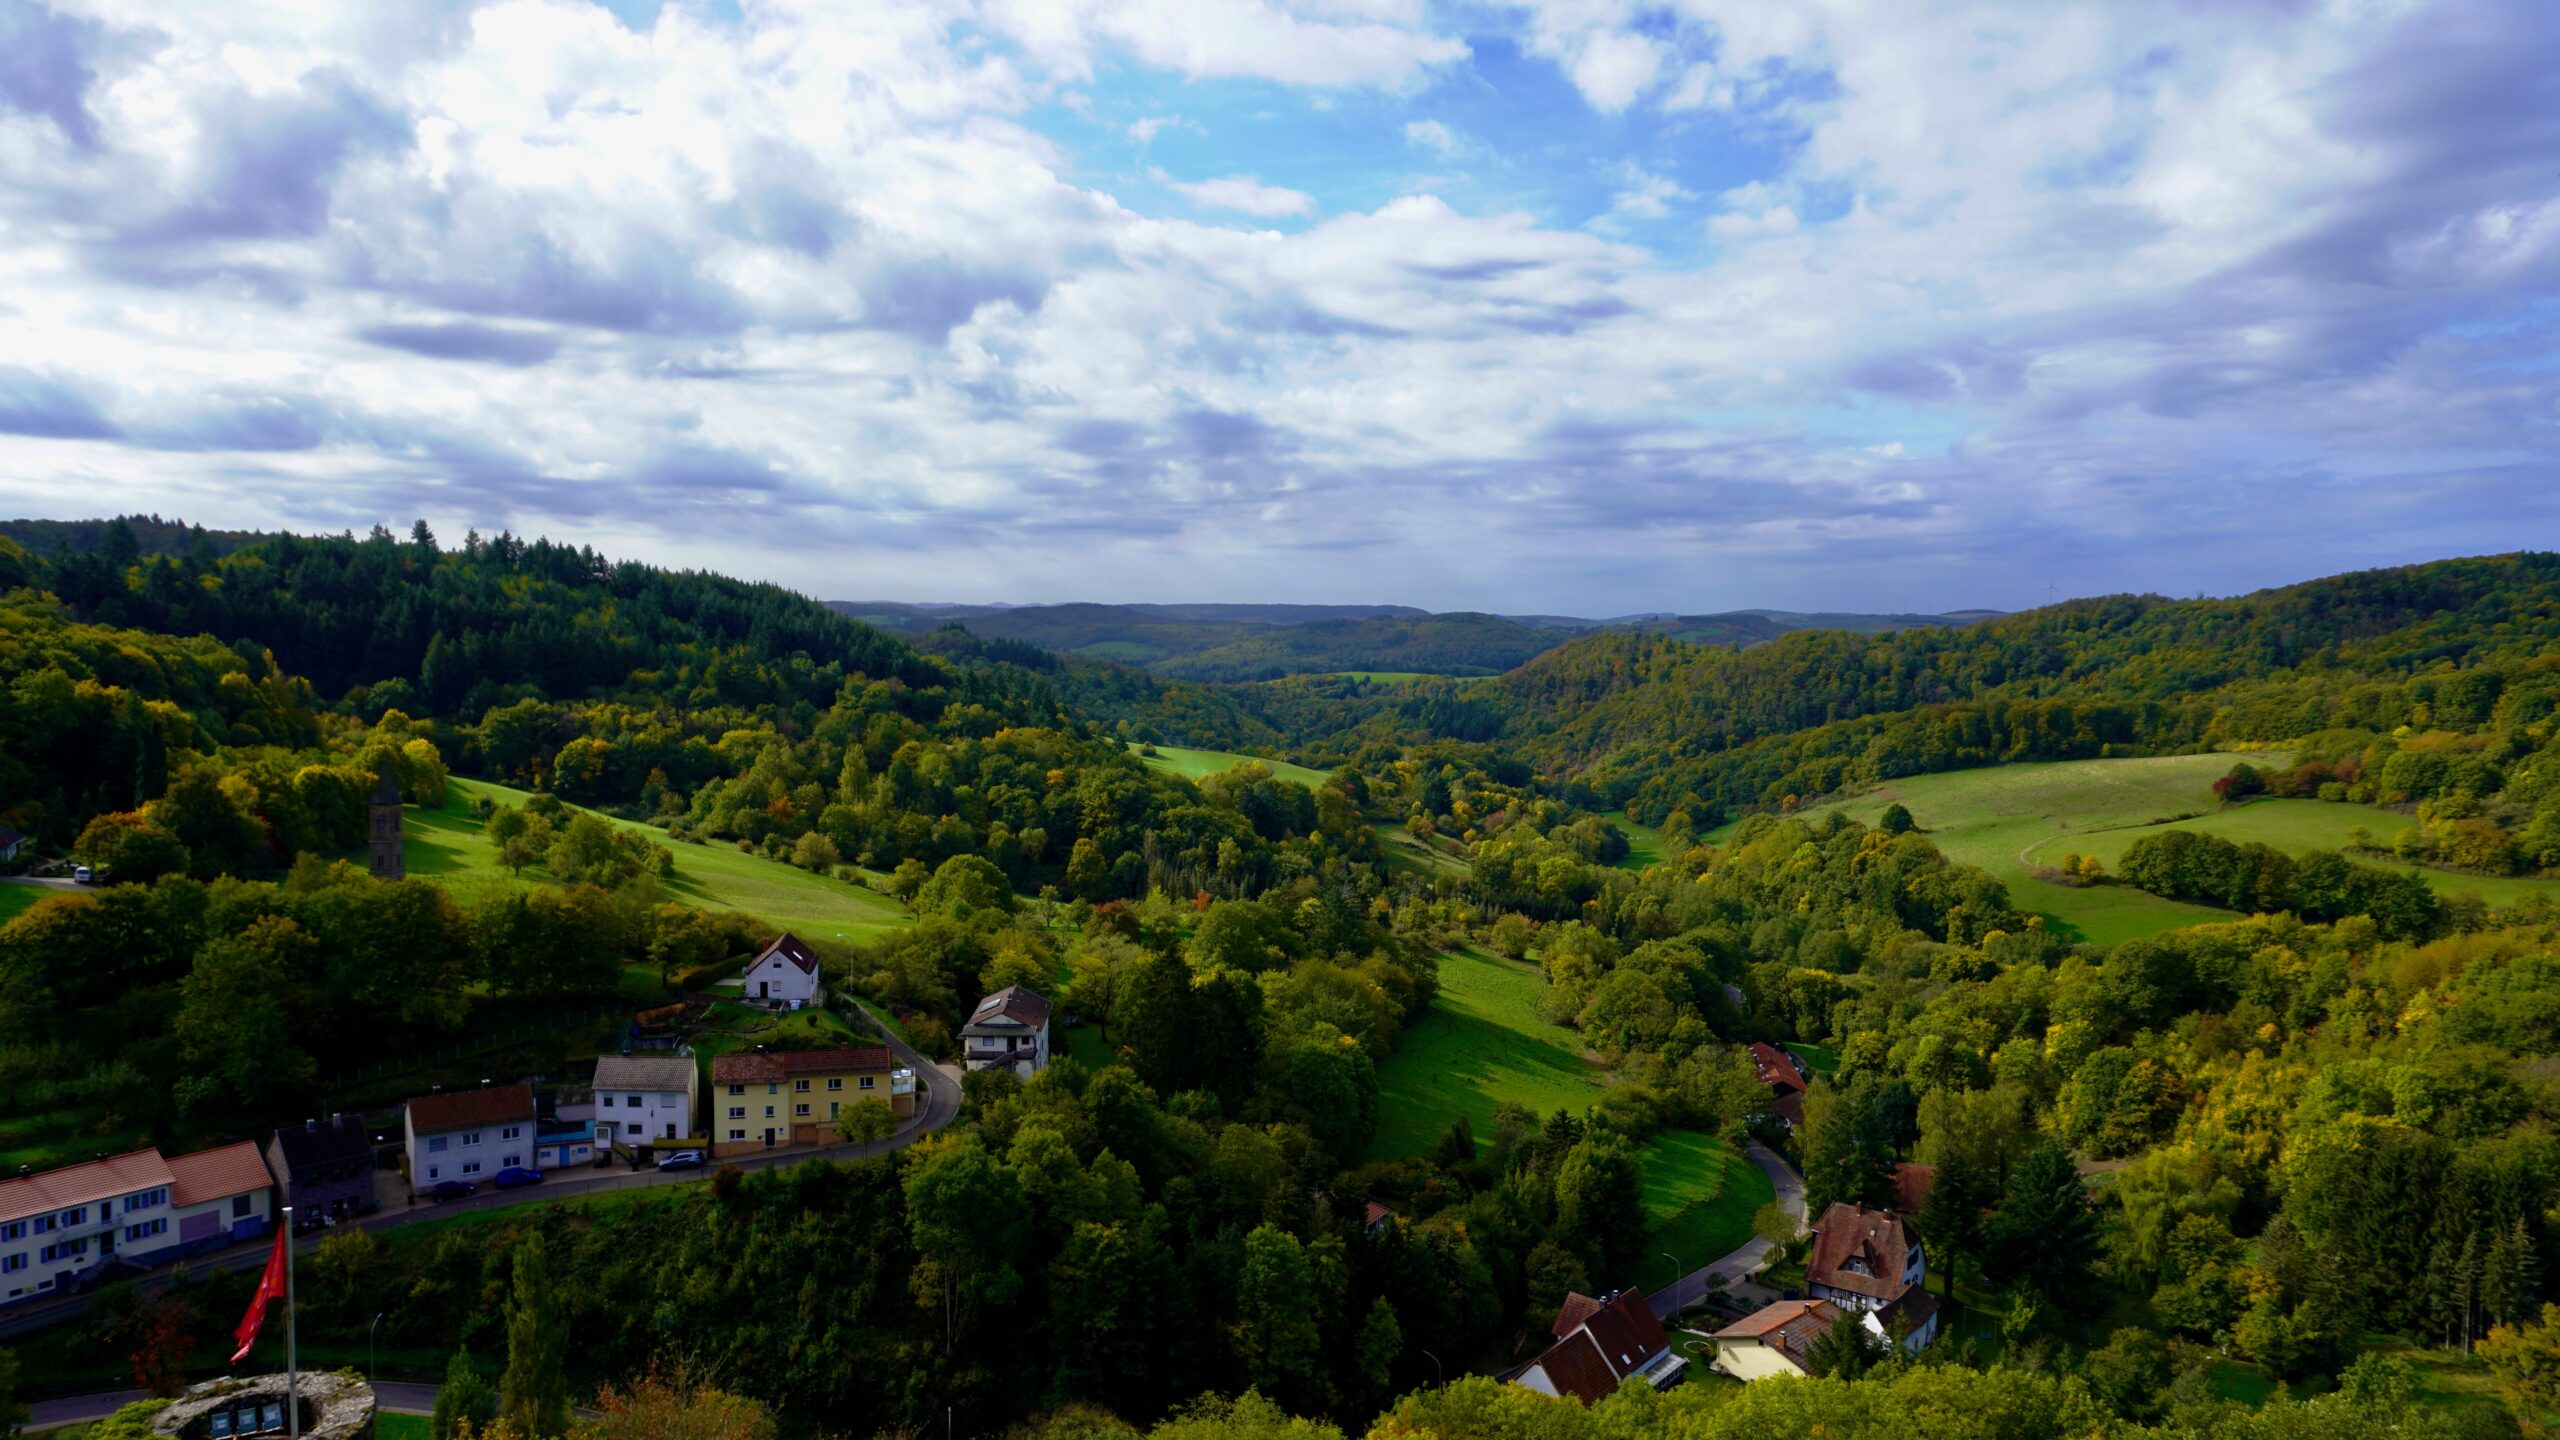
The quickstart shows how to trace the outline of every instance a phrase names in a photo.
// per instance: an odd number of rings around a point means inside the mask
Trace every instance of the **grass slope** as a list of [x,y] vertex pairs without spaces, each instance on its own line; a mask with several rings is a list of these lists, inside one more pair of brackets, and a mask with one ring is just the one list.
[[1630,846],[1628,854],[1616,863],[1619,868],[1640,870],[1662,862],[1666,857],[1658,829],[1629,819],[1622,815],[1613,814],[1605,818],[1626,837]]
[[[1399,1158],[1423,1152],[1463,1115],[1479,1136],[1489,1138],[1495,1108],[1506,1101],[1545,1115],[1560,1109],[1579,1112],[1599,1100],[1607,1078],[1585,1058],[1576,1034],[1539,1018],[1535,1005],[1544,980],[1534,966],[1470,949],[1441,957],[1439,993],[1431,1015],[1407,1031],[1380,1069],[1380,1126],[1370,1154],[1378,1158]],[[1710,1137],[1673,1130],[1655,1136],[1640,1151],[1651,1250],[1667,1251],[1692,1270],[1748,1240],[1753,1214],[1774,1195],[1759,1168]],[[1669,1283],[1672,1262],[1649,1256],[1643,1282],[1650,1288]]]
[[1288,762],[1237,753],[1166,745],[1158,745],[1154,754],[1140,757],[1150,768],[1196,780],[1250,762],[1267,766],[1276,778],[1315,788],[1325,783],[1329,777],[1326,773]]
[[[1904,778],[1859,796],[1808,808],[1807,817],[1836,810],[1870,825],[1896,800],[1905,805],[1935,844],[1953,859],[1982,867],[2008,885],[2014,903],[2085,940],[2111,943],[2189,925],[2230,919],[2230,912],[2168,900],[2118,884],[2072,888],[2034,878],[2032,868],[2055,865],[2066,852],[2097,854],[2112,872],[2133,840],[2165,828],[2192,829],[2237,842],[2258,841],[2292,853],[2344,847],[2349,831],[2361,825],[2383,842],[2412,823],[2405,817],[2370,807],[2287,799],[2260,800],[2229,810],[2215,810],[2210,786],[2239,759],[2281,766],[2289,757],[2262,752],[2251,756],[2216,754],[2020,764]],[[2421,867],[2416,870],[2439,893],[2476,892],[2495,907],[2538,893],[2560,896],[2560,882],[2467,875]],[[2204,811],[2162,826],[2149,822]]]
[[[888,897],[722,844],[674,844],[675,874],[666,884],[671,898],[703,909],[741,911],[813,939],[863,940],[909,923],[911,918]],[[414,806],[404,812],[404,857],[409,875],[434,879],[464,904],[545,878],[541,866],[528,867],[521,881],[507,874],[468,808],[473,798],[484,796],[505,804],[522,805],[528,792],[482,781],[454,779],[444,805],[433,810]],[[663,831],[633,822],[613,820],[616,825],[639,831],[658,843],[668,843]]]

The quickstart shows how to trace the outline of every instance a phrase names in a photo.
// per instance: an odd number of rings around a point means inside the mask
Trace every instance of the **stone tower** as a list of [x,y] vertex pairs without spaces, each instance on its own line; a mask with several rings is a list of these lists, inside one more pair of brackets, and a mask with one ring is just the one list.
[[397,784],[386,770],[381,775],[370,803],[370,822],[368,834],[370,874],[377,879],[397,880],[405,877],[402,841],[401,797]]

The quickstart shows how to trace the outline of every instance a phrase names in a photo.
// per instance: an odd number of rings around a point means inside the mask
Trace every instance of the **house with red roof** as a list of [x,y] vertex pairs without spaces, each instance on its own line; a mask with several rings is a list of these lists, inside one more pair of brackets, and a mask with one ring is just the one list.
[[884,1047],[838,1047],[795,1051],[758,1050],[714,1056],[711,1065],[711,1094],[704,1108],[709,1111],[715,1159],[777,1148],[829,1144],[837,1139],[836,1121],[846,1107],[868,1098],[883,1101],[899,1118],[913,1115],[916,1101],[915,1072],[897,1065],[893,1052]]
[[152,1148],[0,1181],[0,1304],[76,1288],[112,1262],[152,1266],[266,1233],[273,1213],[273,1180],[256,1143],[247,1141],[168,1159]]
[[1925,1250],[1903,1216],[1892,1210],[1834,1203],[1815,1224],[1806,1264],[1807,1294],[1869,1317],[1870,1328],[1880,1335],[1901,1332],[1905,1349],[1917,1352],[1936,1335],[1939,1302],[1925,1291]]
[[1808,1087],[1809,1079],[1803,1062],[1791,1052],[1766,1042],[1754,1042],[1747,1048],[1760,1081],[1778,1095],[1800,1094]]
[[1824,1299],[1800,1299],[1776,1302],[1714,1333],[1716,1352],[1711,1368],[1742,1381],[1809,1375],[1809,1357],[1813,1344],[1848,1312]]
[[1501,1378],[1547,1395],[1572,1397],[1588,1405],[1602,1400],[1632,1378],[1660,1390],[1684,1379],[1689,1361],[1672,1351],[1658,1318],[1641,1292],[1627,1289],[1596,1298],[1569,1292],[1552,1329],[1555,1341],[1535,1359]]
[[749,1001],[781,1009],[797,1009],[818,1005],[824,997],[818,957],[802,942],[787,932],[779,935],[744,969],[742,995]]

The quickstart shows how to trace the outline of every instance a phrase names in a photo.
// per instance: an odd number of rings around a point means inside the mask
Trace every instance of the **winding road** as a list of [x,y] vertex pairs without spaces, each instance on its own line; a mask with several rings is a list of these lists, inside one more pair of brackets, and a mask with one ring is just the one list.
[[[1760,1269],[1776,1246],[1757,1235],[1743,1245],[1647,1297],[1657,1317],[1668,1318],[1686,1304],[1695,1304],[1719,1284],[1728,1285]],[[1772,1182],[1776,1201],[1794,1216],[1800,1233],[1804,1225],[1807,1211],[1803,1180],[1777,1153],[1755,1139],[1748,1147],[1748,1155]]]

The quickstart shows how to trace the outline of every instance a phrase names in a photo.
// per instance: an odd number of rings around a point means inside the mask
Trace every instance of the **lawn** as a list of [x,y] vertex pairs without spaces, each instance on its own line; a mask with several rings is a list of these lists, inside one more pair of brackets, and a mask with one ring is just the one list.
[[710,1069],[713,1057],[762,1045],[783,1051],[873,1044],[874,1037],[856,1031],[849,1023],[826,1008],[813,1008],[777,1013],[740,1003],[723,1002],[712,1007],[706,1019],[706,1027],[690,1041],[702,1073],[705,1094],[710,1094]]
[[[2238,761],[2281,766],[2291,757],[2274,751],[2021,764],[1909,777],[1855,797],[1809,807],[1807,817],[1835,811],[1872,825],[1890,803],[1902,802],[1934,843],[1951,858],[1987,869],[2008,886],[2014,903],[2081,939],[2110,943],[2193,924],[2230,919],[2230,912],[2172,901],[2117,884],[2073,888],[2034,878],[2032,868],[2055,865],[2066,852],[2096,854],[2113,870],[2131,841],[2161,828],[2192,829],[2234,841],[2259,841],[2289,852],[2343,848],[2349,831],[2361,825],[2383,842],[2411,823],[2406,817],[2370,807],[2292,799],[2260,800],[2228,810],[2218,809],[2209,787]],[[2498,907],[2537,893],[2560,897],[2560,882],[2466,875],[2418,867],[2414,867],[2438,893],[2473,892]]]
[[375,1424],[375,1440],[432,1440],[431,1417],[382,1411],[378,1411]]
[[[911,922],[905,911],[887,896],[722,844],[670,843],[663,832],[634,822],[610,820],[672,849],[676,873],[666,882],[671,898],[703,909],[741,911],[813,939],[864,940]],[[485,896],[544,878],[541,866],[528,867],[521,882],[504,871],[468,808],[472,799],[484,796],[504,804],[522,805],[528,792],[481,781],[454,779],[444,805],[433,810],[414,806],[404,811],[404,858],[408,874],[437,880],[467,906]]]
[[0,923],[4,923],[32,906],[49,893],[56,893],[43,887],[18,884],[0,884]]
[[1375,684],[1402,685],[1429,678],[1441,678],[1431,672],[1349,671],[1331,672],[1326,676],[1308,678],[1335,678],[1356,679]]
[[1327,773],[1288,762],[1244,754],[1166,745],[1154,746],[1155,754],[1140,756],[1150,768],[1196,780],[1249,762],[1265,765],[1277,779],[1292,781],[1313,788],[1321,786],[1330,778]]
[[[1535,1003],[1545,981],[1534,966],[1473,949],[1442,956],[1433,1012],[1406,1032],[1380,1068],[1380,1127],[1370,1153],[1375,1158],[1399,1158],[1424,1152],[1463,1115],[1481,1140],[1490,1138],[1494,1109],[1508,1100],[1544,1116],[1560,1109],[1577,1113],[1596,1103],[1606,1088],[1607,1076],[1585,1058],[1574,1032],[1539,1019]],[[1667,1249],[1692,1270],[1749,1239],[1752,1216],[1773,1194],[1765,1174],[1708,1136],[1669,1130],[1648,1141],[1641,1152],[1646,1217],[1655,1232],[1647,1250]],[[1670,1263],[1653,1256],[1644,1273],[1650,1285],[1668,1283]]]

